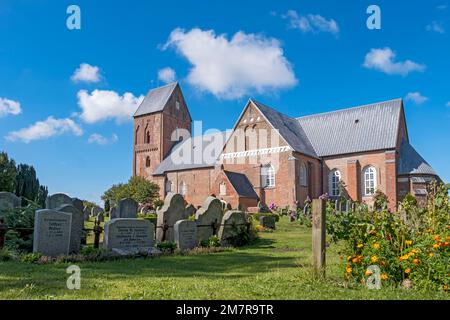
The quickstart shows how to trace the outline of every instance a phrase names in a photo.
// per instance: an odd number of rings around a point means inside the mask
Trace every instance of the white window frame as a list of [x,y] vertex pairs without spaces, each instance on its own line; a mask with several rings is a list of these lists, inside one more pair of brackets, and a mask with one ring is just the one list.
[[335,169],[331,171],[329,175],[329,195],[335,197],[339,196],[340,190],[340,182],[342,178],[342,176],[339,170]]
[[184,196],[186,195],[188,191],[188,187],[185,181],[181,181],[179,186],[179,190],[180,194]]
[[227,192],[227,187],[225,182],[221,182],[219,185],[219,195],[222,196],[226,196]]
[[265,164],[261,169],[261,177],[263,185],[263,188],[271,188],[275,187],[276,183],[275,178],[275,169],[272,164]]
[[375,167],[373,166],[368,166],[364,168],[362,176],[363,180],[363,195],[368,197],[374,195],[377,189],[377,171]]
[[300,168],[300,173],[299,180],[300,186],[307,187],[308,185],[308,171],[307,166],[305,163],[301,163]]

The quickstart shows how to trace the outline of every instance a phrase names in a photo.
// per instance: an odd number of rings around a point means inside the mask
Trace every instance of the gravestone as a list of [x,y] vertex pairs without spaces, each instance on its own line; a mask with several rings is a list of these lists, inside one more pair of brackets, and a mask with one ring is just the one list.
[[202,241],[207,240],[212,236],[217,234],[223,215],[222,204],[220,200],[214,197],[210,196],[206,200],[204,204],[196,213],[196,221],[198,229],[197,236],[198,242]]
[[5,214],[5,212],[11,209],[16,208],[21,206],[21,199],[14,194],[13,193],[5,192],[0,192],[0,217]]
[[34,234],[33,247],[33,252],[42,254],[46,256],[68,255],[70,249],[71,231],[71,224],[72,214],[57,211],[49,209],[44,209],[42,210],[37,210],[35,214]]
[[260,224],[262,227],[275,230],[276,221],[275,217],[271,216],[261,216],[259,220]]
[[71,198],[67,195],[62,193],[58,193],[47,197],[46,200],[46,209],[55,209],[63,205],[70,204],[68,205],[73,205],[73,203],[72,198]]
[[223,217],[221,225],[219,231],[218,236],[223,246],[227,246],[232,244],[230,241],[231,238],[234,238],[243,232],[247,230],[247,222],[246,217],[244,212],[238,211],[228,211]]
[[194,205],[190,204],[187,206],[186,206],[185,210],[184,219],[187,219],[193,215],[195,215],[197,209],[196,209]]
[[103,212],[99,214],[98,214],[97,218],[98,222],[102,223],[103,221],[104,223],[104,214]]
[[115,207],[111,207],[110,212],[110,220],[119,218],[118,211],[117,212],[117,207],[113,206]]
[[111,220],[105,223],[104,229],[105,231],[103,244],[104,248],[117,254],[122,255],[128,255],[143,252],[151,252],[154,244],[154,226],[149,220],[117,218],[118,219]]
[[119,201],[118,208],[118,214],[120,218],[137,218],[138,207],[138,203],[134,200],[130,198],[126,198]]
[[93,206],[91,210],[91,216],[95,217],[99,216],[97,215],[103,212],[103,209],[101,207],[97,206]]
[[64,205],[57,208],[56,211],[61,212],[68,213],[72,215],[71,231],[71,235],[69,249],[69,253],[79,253],[81,244],[81,239],[83,234],[84,222],[84,214],[75,207],[71,205]]
[[197,225],[195,221],[180,220],[175,223],[174,228],[174,239],[177,245],[178,249],[183,250],[187,250],[195,248],[198,244],[197,239]]
[[156,236],[157,242],[169,241],[174,242],[174,234],[173,229],[174,225],[177,221],[182,220],[185,214],[185,210],[184,199],[182,195],[173,193],[168,193],[165,199],[163,207],[157,211],[157,227]]
[[72,200],[73,206],[81,212],[85,211],[84,210],[84,206],[83,201],[77,198],[72,198]]

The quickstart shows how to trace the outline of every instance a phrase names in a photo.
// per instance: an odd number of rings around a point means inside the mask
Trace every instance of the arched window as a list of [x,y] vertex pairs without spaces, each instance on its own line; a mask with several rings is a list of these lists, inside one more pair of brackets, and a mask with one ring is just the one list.
[[138,143],[138,139],[139,135],[140,126],[137,126],[135,133],[135,145],[139,144]]
[[186,182],[182,181],[181,181],[179,185],[179,193],[184,196],[187,194],[187,190],[188,190]]
[[250,150],[249,149],[249,126],[246,126],[244,129],[244,151]]
[[221,182],[219,186],[219,192],[220,196],[226,196],[226,186],[225,182]]
[[339,196],[339,191],[340,193],[339,187],[341,179],[341,175],[340,171],[336,170],[334,170],[330,172],[329,179],[329,195],[332,196]]
[[307,167],[305,163],[301,163],[300,168],[300,175],[299,179],[300,185],[305,187],[308,186],[308,174]]
[[146,158],[146,166],[147,168],[150,167],[151,163],[150,157],[148,155]]
[[365,196],[370,196],[374,195],[377,187],[376,170],[373,166],[369,166],[364,169],[363,174],[363,191]]
[[146,133],[146,142],[147,144],[150,143],[150,133],[148,130]]
[[166,193],[172,192],[173,190],[173,185],[172,181],[168,180],[166,180],[166,186],[165,184]]
[[262,185],[264,188],[269,187],[275,187],[275,170],[272,164],[267,164],[261,167],[261,177]]

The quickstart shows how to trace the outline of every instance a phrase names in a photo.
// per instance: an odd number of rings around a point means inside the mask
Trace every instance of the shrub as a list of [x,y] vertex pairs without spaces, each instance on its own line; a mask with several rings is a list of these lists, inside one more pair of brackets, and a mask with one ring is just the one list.
[[158,244],[157,243],[157,248],[166,253],[173,253],[177,247],[177,244],[174,242],[169,241],[165,241]]
[[435,183],[430,186],[427,208],[423,209],[417,208],[411,196],[406,197],[401,206],[402,210],[398,213],[390,213],[387,209],[371,212],[365,209],[352,211],[336,215],[332,208],[327,209],[327,231],[334,241],[342,239],[346,245],[344,251],[346,256],[345,277],[348,281],[364,282],[371,273],[367,268],[372,265],[377,265],[381,271],[381,281],[399,286],[405,279],[409,279],[416,288],[425,289],[446,290],[450,283],[450,227],[449,223],[450,207],[447,190],[444,186]]
[[6,248],[0,249],[0,262],[10,261],[12,260],[16,260],[17,258],[16,253],[11,250],[5,247]]
[[209,238],[210,239],[204,240],[200,243],[201,248],[202,247],[210,248],[213,247],[221,247],[220,237],[214,235]]
[[41,259],[42,255],[43,254],[37,253],[28,253],[21,256],[21,261],[25,263],[35,263],[39,261]]
[[12,209],[7,212],[5,216],[5,223],[7,227],[14,230],[9,230],[6,234],[6,240],[5,245],[10,249],[19,251],[32,252],[33,231],[35,210],[39,209],[39,205],[33,202],[29,202],[31,203],[25,207]]

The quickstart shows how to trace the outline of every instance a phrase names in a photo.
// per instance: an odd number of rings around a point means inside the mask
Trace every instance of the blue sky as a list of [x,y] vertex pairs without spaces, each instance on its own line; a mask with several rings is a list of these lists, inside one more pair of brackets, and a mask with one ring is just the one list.
[[[408,98],[405,102],[406,114],[411,142],[446,181],[450,181],[448,137],[450,133],[450,92],[448,77],[450,73],[450,1],[375,1],[381,8],[381,30],[368,30],[366,9],[372,1],[270,1],[145,1],[47,1],[1,0],[0,5],[0,150],[4,150],[17,161],[32,164],[37,170],[41,182],[49,187],[51,193],[61,192],[96,201],[106,189],[114,183],[126,181],[132,173],[132,110],[149,89],[172,79],[179,80],[194,120],[203,120],[203,127],[223,130],[232,126],[248,98],[252,97],[294,117],[401,97]],[[68,30],[66,9],[73,3],[81,8],[81,30]],[[211,69],[217,71],[212,78]]]

